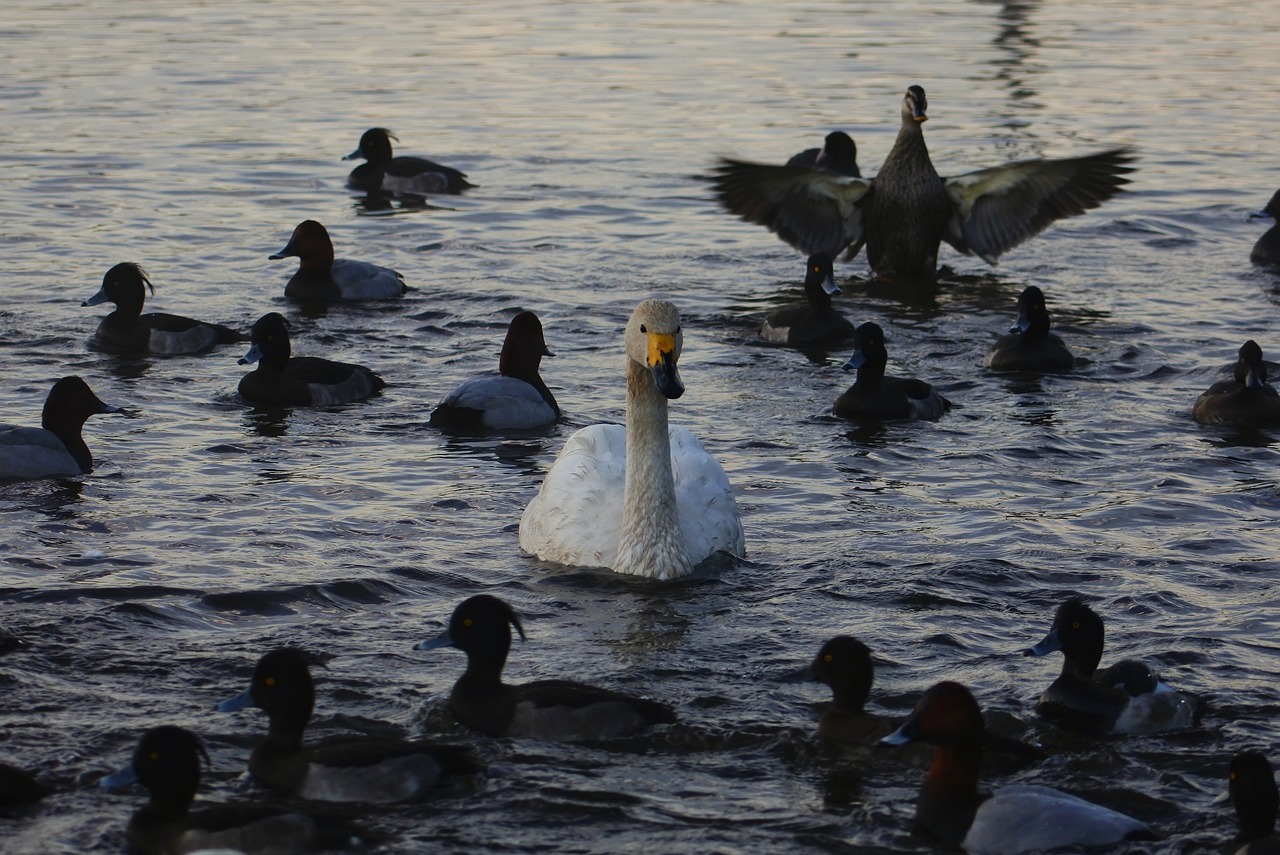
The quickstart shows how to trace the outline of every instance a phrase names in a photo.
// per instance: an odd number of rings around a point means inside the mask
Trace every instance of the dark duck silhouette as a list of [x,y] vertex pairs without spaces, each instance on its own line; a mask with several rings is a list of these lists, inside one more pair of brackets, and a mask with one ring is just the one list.
[[1244,427],[1280,427],[1280,396],[1268,382],[1268,371],[1260,346],[1251,339],[1241,346],[1231,379],[1217,382],[1199,396],[1193,406],[1193,417],[1202,424],[1210,425],[1223,424]]
[[989,351],[983,363],[989,370],[1002,372],[1023,371],[1050,373],[1071,371],[1075,359],[1060,337],[1050,332],[1050,318],[1042,291],[1037,286],[1029,286],[1019,295],[1017,319],[1007,334],[998,339]]

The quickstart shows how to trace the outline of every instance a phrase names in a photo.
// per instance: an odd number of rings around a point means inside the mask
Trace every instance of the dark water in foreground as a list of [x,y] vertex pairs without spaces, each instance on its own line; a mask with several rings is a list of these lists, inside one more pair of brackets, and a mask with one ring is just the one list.
[[[144,727],[175,722],[205,735],[214,761],[204,793],[215,800],[253,792],[242,766],[262,718],[214,714],[213,703],[239,691],[262,650],[290,642],[332,657],[320,678],[317,729],[458,733],[440,707],[463,662],[455,651],[412,652],[466,595],[488,590],[523,613],[530,639],[512,653],[512,680],[564,675],[645,693],[676,705],[683,723],[650,739],[606,748],[475,740],[492,773],[479,795],[375,812],[380,852],[927,852],[908,827],[920,772],[833,754],[813,733],[823,687],[796,679],[824,639],[856,632],[878,655],[877,709],[904,715],[927,685],[946,677],[970,684],[983,706],[1019,717],[1054,756],[1017,780],[1058,785],[1133,812],[1171,835],[1158,851],[1207,852],[1235,832],[1230,811],[1210,805],[1235,749],[1276,745],[1278,458],[1272,434],[1197,427],[1189,405],[1249,336],[1275,357],[1278,280],[1246,263],[1261,226],[1245,219],[1276,190],[1275,117],[1256,97],[1274,78],[1278,22],[1271,3],[506,3],[460,11],[393,0],[366,14],[342,3],[39,4],[20,0],[0,27],[7,50],[0,188],[6,300],[0,311],[4,421],[35,423],[51,380],[75,372],[133,416],[95,418],[85,431],[99,466],[89,478],[0,485],[0,624],[31,647],[0,659],[0,759],[35,769],[65,791],[0,823],[5,853],[118,852],[136,796],[103,794],[89,785],[122,763]],[[825,415],[850,378],[829,358],[758,346],[753,333],[766,309],[797,297],[802,260],[768,234],[719,213],[697,180],[718,153],[780,161],[838,126],[851,132],[872,174],[892,142],[902,90],[917,82],[930,92],[930,150],[944,175],[1028,156],[1064,156],[1130,143],[1142,158],[1130,193],[1011,252],[996,269],[942,250],[953,271],[936,293],[905,297],[862,282],[864,262],[839,266],[845,314],[887,328],[893,368],[932,380],[957,406],[943,421],[860,429]],[[672,409],[722,461],[737,492],[750,558],[661,586],[538,564],[517,550],[518,516],[571,430],[624,414],[620,331],[632,307],[649,294],[667,294],[684,312],[686,394]],[[152,308],[247,325],[269,309],[291,316],[296,351],[366,363],[392,384],[368,404],[274,417],[248,411],[235,397],[237,347],[200,357],[124,359],[88,347],[101,310],[78,308],[116,261],[140,261],[158,285]],[[1142,654],[1212,705],[1202,729],[1168,736],[1095,741],[1064,734],[1033,719],[1032,704],[1061,662],[1020,658],[1063,598],[1083,594],[1109,620],[1109,658]],[[539,313],[556,356],[543,369],[568,418],[546,435],[448,438],[426,426],[432,404],[462,377],[493,367],[506,322],[519,307]],[[340,254],[398,267],[415,289],[403,303],[301,315],[280,296],[291,265],[265,260],[306,217],[328,224]],[[403,150],[465,168],[481,189],[426,210],[365,211],[343,189],[346,154],[370,125],[394,127]],[[1039,284],[1083,367],[1065,377],[998,377],[980,366],[1025,285]]]

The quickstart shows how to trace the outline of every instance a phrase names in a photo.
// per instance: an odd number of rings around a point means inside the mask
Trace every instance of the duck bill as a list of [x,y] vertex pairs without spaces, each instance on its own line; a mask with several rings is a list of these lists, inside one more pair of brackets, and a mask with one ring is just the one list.
[[1264,389],[1267,385],[1266,381],[1256,368],[1251,367],[1246,378],[1246,387],[1253,389]]
[[877,742],[875,747],[890,747],[904,745],[921,740],[921,732],[916,715],[913,713],[897,730]]
[[916,123],[923,123],[928,120],[925,110],[918,106],[914,106],[913,109],[913,118]]
[[453,646],[453,641],[447,628],[436,637],[420,642],[414,646],[414,650],[430,650]]
[[856,370],[866,363],[866,355],[860,350],[853,353],[843,365],[843,369],[847,371]]
[[1030,318],[1026,312],[1020,312],[1016,320],[1009,330],[1010,333],[1021,332],[1027,332],[1031,326]]
[[678,399],[684,393],[684,387],[680,379],[676,362],[676,344],[675,335],[650,334],[648,340],[648,364],[658,389],[668,399]]
[[98,785],[101,789],[112,790],[119,789],[139,783],[139,778],[134,766],[131,762],[129,765],[110,775],[104,777],[99,780]]
[[835,282],[833,273],[826,276],[823,283],[823,289],[825,293],[831,296],[839,295],[843,292]]
[[237,364],[242,365],[252,364],[258,362],[262,357],[262,352],[259,344],[253,344],[249,350],[244,356],[239,359]]
[[269,260],[277,260],[298,255],[293,246],[293,241],[291,240],[285,247],[276,253],[269,256]]
[[342,161],[349,161],[353,160],[362,159],[363,156],[361,151],[359,148],[351,153],[341,158]]
[[82,307],[89,307],[98,305],[107,301],[108,299],[105,290],[100,289],[97,293],[87,299],[82,303]]
[[255,706],[251,688],[234,697],[227,699],[217,704],[216,709],[220,712],[235,712]]
[[1039,643],[1024,651],[1023,656],[1042,656],[1062,649],[1062,645],[1058,630],[1055,626]]

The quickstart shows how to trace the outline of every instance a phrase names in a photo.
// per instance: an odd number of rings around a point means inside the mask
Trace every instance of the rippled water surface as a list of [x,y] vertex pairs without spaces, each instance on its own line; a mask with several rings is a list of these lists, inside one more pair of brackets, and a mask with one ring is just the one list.
[[[835,753],[814,734],[825,687],[800,679],[820,643],[840,632],[858,633],[877,654],[876,709],[904,715],[925,687],[944,677],[967,682],[985,707],[1019,717],[1054,756],[1018,780],[1061,785],[1134,813],[1170,835],[1159,851],[1204,852],[1235,833],[1229,809],[1212,806],[1232,751],[1276,745],[1278,455],[1271,434],[1195,425],[1189,405],[1250,336],[1277,354],[1277,278],[1247,264],[1261,225],[1247,220],[1280,184],[1270,101],[1280,23],[1273,2],[892,2],[376,3],[12,3],[6,5],[0,198],[5,300],[0,310],[4,421],[34,424],[52,379],[75,372],[130,415],[93,418],[85,431],[99,466],[85,478],[0,485],[0,624],[29,646],[0,660],[0,759],[36,770],[62,792],[0,821],[6,853],[118,852],[137,796],[93,789],[152,723],[184,724],[206,737],[214,760],[203,791],[213,800],[250,796],[243,759],[265,724],[259,714],[217,715],[213,703],[241,690],[259,653],[289,642],[330,658],[320,677],[316,729],[332,733],[386,726],[469,741],[442,709],[462,654],[412,651],[464,597],[486,590],[515,604],[530,636],[512,652],[510,679],[572,676],[669,700],[682,723],[638,742],[600,748],[473,739],[492,771],[478,794],[371,813],[375,852],[928,852],[909,826],[921,771]],[[895,137],[901,92],[915,82],[929,91],[931,154],[943,175],[1033,156],[1067,156],[1125,144],[1141,155],[1130,192],[1011,251],[996,269],[943,248],[947,272],[935,293],[906,295],[866,282],[864,260],[839,265],[845,315],[886,327],[894,369],[931,379],[957,405],[942,421],[860,428],[827,415],[849,380],[840,354],[812,355],[758,345],[754,332],[767,309],[798,298],[802,259],[768,233],[721,213],[698,178],[720,153],[779,162],[839,127],[856,137],[864,170],[873,174]],[[581,425],[624,417],[620,332],[634,303],[654,293],[671,297],[684,312],[686,393],[671,409],[724,464],[739,499],[749,557],[678,583],[656,584],[542,564],[518,552],[517,519],[567,435]],[[236,397],[238,346],[197,357],[120,358],[89,345],[103,310],[80,308],[113,263],[139,261],[157,284],[151,308],[242,325],[276,309],[293,323],[294,351],[366,363],[391,384],[373,401],[322,411],[252,412]],[[1061,662],[1021,658],[1069,593],[1086,596],[1109,621],[1109,657],[1141,653],[1211,704],[1202,728],[1169,736],[1094,741],[1036,721],[1032,705]],[[519,308],[538,312],[557,357],[542,367],[567,416],[554,430],[518,437],[446,437],[426,425],[431,406],[463,376],[493,368],[507,322]],[[293,264],[266,260],[307,217],[328,224],[340,254],[396,266],[415,288],[404,302],[303,314],[281,296]],[[346,155],[366,127],[395,128],[401,150],[464,168],[479,189],[420,208],[371,209],[344,189]],[[989,376],[980,361],[1028,283],[1040,286],[1083,367],[1068,377]]]

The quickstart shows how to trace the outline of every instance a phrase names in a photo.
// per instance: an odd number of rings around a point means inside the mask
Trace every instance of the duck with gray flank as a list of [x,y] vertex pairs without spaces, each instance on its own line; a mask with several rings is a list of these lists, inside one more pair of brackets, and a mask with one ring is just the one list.
[[894,145],[874,180],[851,177],[804,165],[775,166],[722,158],[713,178],[714,191],[725,209],[745,220],[768,228],[786,242],[806,254],[822,252],[833,258],[849,247],[854,255],[865,242],[869,265],[877,276],[932,280],[936,273],[938,249],[943,239],[964,255],[977,255],[989,263],[1059,219],[1083,213],[1115,195],[1126,182],[1133,156],[1126,147],[1071,159],[1022,161],[948,178],[939,177],[931,161],[922,131],[927,105],[924,89],[911,85],[902,101],[902,125]]
[[875,322],[867,322],[856,328],[853,342],[854,352],[843,366],[844,370],[857,370],[857,377],[853,385],[837,398],[833,411],[836,416],[853,420],[877,422],[908,419],[935,420],[941,417],[950,406],[950,402],[944,398],[929,384],[918,379],[889,376],[885,374],[888,357],[882,329]]
[[841,293],[834,280],[833,266],[830,257],[816,253],[808,259],[804,288],[806,303],[783,307],[768,314],[759,333],[765,341],[801,348],[818,348],[834,346],[850,340],[855,332],[853,324],[832,307],[832,296]]
[[856,161],[857,155],[856,144],[848,134],[842,131],[834,131],[825,136],[823,147],[804,150],[791,157],[787,162],[787,166],[806,166],[822,168],[845,176],[860,177],[860,171]]
[[1268,382],[1268,368],[1259,345],[1250,339],[1241,346],[1231,379],[1217,382],[1199,396],[1193,406],[1193,416],[1198,423],[1209,425],[1229,425],[1260,428],[1280,426],[1280,396]]
[[287,245],[268,259],[275,260],[291,257],[299,257],[299,268],[286,284],[285,297],[304,302],[339,302],[374,301],[398,299],[408,290],[401,274],[394,270],[367,262],[335,258],[332,241],[326,228],[318,221],[308,220],[297,225]]
[[170,355],[199,353],[217,345],[244,341],[245,335],[225,325],[202,322],[181,316],[164,313],[142,313],[147,287],[154,293],[154,287],[145,271],[136,263],[124,262],[115,265],[105,273],[100,290],[81,304],[86,307],[108,302],[115,304],[116,309],[101,320],[96,332],[96,338],[99,343],[114,350]]
[[1262,235],[1255,244],[1251,252],[1251,262],[1256,265],[1267,266],[1280,266],[1280,190],[1277,190],[1263,210],[1250,216],[1253,218],[1270,218],[1276,221],[1267,232]]
[[238,361],[241,365],[257,363],[257,368],[241,377],[238,393],[246,400],[261,405],[287,407],[326,406],[342,404],[364,399],[386,387],[383,378],[364,367],[316,357],[292,357],[287,321],[281,314],[272,312],[265,315],[254,324],[251,331],[251,349]]
[[1131,658],[1099,670],[1104,644],[1104,627],[1102,619],[1078,598],[1071,598],[1058,608],[1049,632],[1039,643],[1024,651],[1024,656],[1041,656],[1060,650],[1064,657],[1062,671],[1038,701],[1036,709],[1039,714],[1071,727],[1098,732],[1122,734],[1148,734],[1192,726],[1200,720],[1201,704],[1195,696],[1171,688],[1144,662]]
[[315,700],[314,686],[305,654],[294,648],[278,648],[261,656],[247,691],[218,705],[219,712],[232,712],[255,706],[267,713],[268,735],[250,753],[249,770],[255,779],[271,789],[316,801],[390,803],[420,798],[454,778],[474,775],[482,769],[465,748],[425,741],[365,736],[338,737],[308,746],[302,740],[312,716]]
[[944,681],[927,690],[906,722],[880,743],[891,747],[920,741],[934,746],[934,756],[916,803],[915,824],[928,836],[945,845],[981,855],[1017,855],[1023,853],[1107,847],[1128,840],[1151,840],[1159,838],[1144,822],[1047,786],[1020,784],[1004,785],[987,794],[979,790],[984,724],[981,709],[968,689],[956,682]]
[[286,855],[316,851],[321,841],[316,821],[304,814],[256,804],[230,803],[204,806],[190,810],[200,783],[201,761],[210,762],[206,748],[195,734],[177,726],[158,726],[143,733],[129,765],[99,781],[100,788],[113,790],[140,783],[148,792],[150,800],[131,817],[126,829],[126,838],[132,851],[149,855],[175,855],[212,850],[232,850],[249,855]]
[[525,638],[520,618],[506,602],[485,594],[470,597],[453,610],[447,629],[435,638],[420,643],[414,648],[422,651],[450,646],[465,652],[468,666],[449,694],[448,706],[459,723],[494,737],[524,737],[570,742],[597,741],[628,736],[653,725],[675,723],[677,714],[666,704],[568,680],[540,680],[519,685],[506,684],[501,679],[512,641],[512,625]]
[[0,425],[0,478],[29,479],[87,474],[93,470],[93,457],[82,436],[83,427],[89,416],[122,412],[120,408],[105,404],[92,391],[84,380],[76,375],[59,379],[52,388],[43,406],[42,427],[35,428]]
[[460,194],[476,186],[466,181],[466,174],[458,170],[423,158],[410,156],[393,156],[391,140],[398,140],[394,133],[385,128],[371,128],[363,134],[355,151],[342,159],[349,160],[363,159],[368,161],[355,167],[348,177],[347,185],[351,189],[371,193],[423,196],[435,194]]
[[430,416],[430,425],[446,430],[465,431],[536,428],[554,423],[560,416],[558,404],[539,374],[541,358],[555,355],[547,348],[541,322],[532,311],[518,313],[510,322],[500,355],[498,376],[480,376],[467,379],[442,399]]
[[984,366],[990,370],[1000,372],[1018,371],[1048,373],[1070,372],[1074,366],[1074,357],[1061,338],[1050,332],[1050,318],[1042,290],[1035,286],[1029,286],[1019,295],[1017,319],[1007,334],[999,338],[986,355]]
[[1280,838],[1276,837],[1275,826],[1280,799],[1272,767],[1265,754],[1255,749],[1237,752],[1230,762],[1228,791],[1225,798],[1214,799],[1215,804],[1229,800],[1234,807],[1239,827],[1235,842],[1242,845],[1235,851],[1235,855],[1280,855]]

